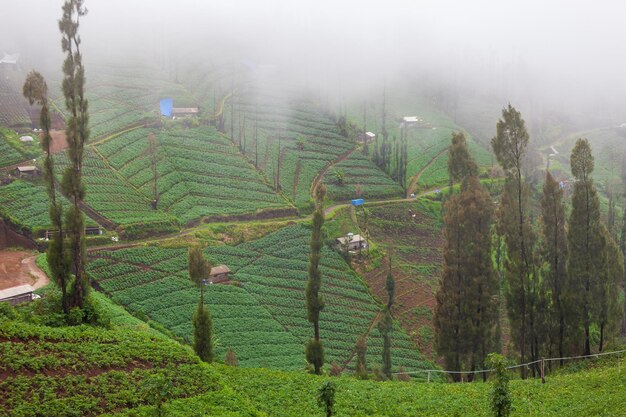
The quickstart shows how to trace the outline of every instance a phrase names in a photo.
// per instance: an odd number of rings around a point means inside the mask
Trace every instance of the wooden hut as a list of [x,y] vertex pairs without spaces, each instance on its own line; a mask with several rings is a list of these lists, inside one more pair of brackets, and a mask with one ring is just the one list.
[[29,302],[40,297],[34,294],[35,289],[30,285],[22,285],[2,290],[0,290],[0,302],[7,302],[13,305],[25,302]]
[[227,282],[229,281],[229,277],[230,269],[225,265],[221,265],[211,268],[209,276],[209,283],[212,284]]

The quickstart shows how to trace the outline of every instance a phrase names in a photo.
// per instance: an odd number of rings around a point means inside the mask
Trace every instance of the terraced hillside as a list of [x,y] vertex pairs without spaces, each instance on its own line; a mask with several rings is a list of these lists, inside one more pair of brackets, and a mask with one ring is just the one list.
[[30,128],[32,123],[27,100],[22,96],[22,86],[25,76],[21,71],[13,70],[3,65],[2,71],[0,75],[0,126],[15,128]]
[[[478,144],[470,134],[460,125],[444,112],[437,110],[436,106],[430,100],[423,97],[418,92],[413,94],[409,91],[401,90],[388,92],[386,99],[386,128],[388,132],[388,138],[392,143],[394,136],[398,141],[402,135],[406,135],[408,159],[407,170],[407,182],[411,192],[447,185],[448,180],[447,173],[447,148],[450,144],[452,132],[464,131],[470,151],[481,167],[485,168],[492,163],[488,150],[483,146]],[[382,106],[378,103],[370,103],[367,108],[367,120],[366,129],[377,134],[376,142],[370,145],[370,154],[377,143],[380,147],[382,140]],[[361,129],[363,124],[363,103],[352,105],[349,116]],[[403,116],[416,116],[422,121],[409,125],[402,125]],[[493,116],[493,128],[495,134],[495,126],[499,113],[495,112]]]
[[[156,132],[157,184],[159,209],[168,212],[183,225],[191,221],[210,216],[243,214],[272,209],[288,209],[288,202],[273,191],[255,169],[239,152],[230,140],[217,132],[214,128],[202,127],[193,129],[169,129]],[[96,146],[97,153],[134,188],[147,199],[153,199],[153,176],[151,162],[151,156],[148,151],[148,136],[151,131],[147,129],[137,129],[114,138]]]
[[[159,210],[151,210],[149,200],[126,182],[122,177],[117,174],[91,149],[86,148],[83,162],[82,178],[87,190],[85,202],[99,214],[109,220],[121,226],[129,233],[137,229],[144,231],[149,229],[153,231],[174,230],[174,220],[165,213]],[[70,164],[66,153],[59,153],[55,157],[57,179],[60,179],[61,173]]]
[[[258,240],[236,246],[211,246],[204,251],[213,264],[227,264],[232,271],[231,278],[241,285],[214,285],[207,287],[206,300],[213,316],[218,343],[217,350],[221,356],[230,346],[236,354],[243,366],[259,366],[283,369],[301,369],[305,366],[304,344],[311,336],[312,328],[306,317],[304,294],[310,233],[304,226],[294,225],[270,234]],[[156,321],[187,341],[191,341],[192,329],[191,318],[199,297],[199,290],[192,285],[187,274],[186,249],[170,249],[154,247],[138,247],[109,251],[103,250],[91,254],[92,260],[89,265],[89,274],[111,298],[134,313]],[[337,253],[325,247],[322,258],[323,292],[326,302],[320,323],[321,333],[326,349],[326,361],[345,365],[350,359],[357,338],[367,333],[380,308],[372,298],[362,280],[349,269]],[[419,369],[428,364],[417,351],[403,331],[399,330],[393,336],[394,368],[402,366],[406,369]],[[373,331],[369,338],[370,364],[380,363],[381,337]]]
[[[89,109],[90,141],[94,141],[136,125],[148,120],[155,120],[158,116],[159,98],[169,97],[173,98],[179,107],[197,105],[194,95],[184,86],[178,83],[165,72],[149,66],[134,65],[113,65],[91,64],[89,68],[88,83],[86,89],[86,94],[89,101]],[[54,102],[54,108],[63,114],[65,113],[64,99],[60,95]]]
[[[11,183],[0,187],[0,216],[8,220],[15,225],[24,230],[34,235],[50,228],[51,224],[49,216],[49,200],[45,186],[40,182],[33,182],[22,180],[16,180]],[[70,202],[57,192],[57,198],[64,207],[68,207]],[[86,225],[91,226],[96,225],[95,221],[86,216]]]
[[168,406],[168,415],[188,415],[190,406],[194,411],[215,415],[252,416],[257,414],[245,400],[222,383],[215,369],[201,363],[190,350],[171,340],[117,326],[112,330],[87,326],[58,328],[31,324],[1,317],[0,325],[0,416],[98,416],[104,413],[123,414],[133,409],[132,415],[137,415],[138,408],[147,415],[156,411],[150,406],[150,386],[161,380],[171,383],[170,395],[172,400]]
[[[249,89],[236,95],[232,104],[225,107],[226,117],[225,127],[227,134],[231,135],[251,161],[252,161],[280,186],[281,190],[300,208],[310,207],[311,197],[311,186],[317,176],[332,168],[352,154],[356,145],[341,134],[334,119],[313,102],[284,93],[264,87],[264,88]],[[373,183],[389,185],[382,188],[371,187],[370,194],[374,197],[385,197],[394,190],[400,196],[399,187],[394,189],[388,176],[371,165],[368,161],[353,158],[351,167],[364,168]],[[345,199],[347,195],[354,196],[354,187],[350,184],[344,188],[352,190],[334,193],[330,196]]]

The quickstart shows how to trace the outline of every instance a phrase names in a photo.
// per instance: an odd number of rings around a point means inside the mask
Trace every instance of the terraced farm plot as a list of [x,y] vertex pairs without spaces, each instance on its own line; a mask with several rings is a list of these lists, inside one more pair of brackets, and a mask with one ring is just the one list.
[[0,131],[0,167],[4,167],[16,164],[26,159],[25,157],[6,141],[2,131]]
[[[230,140],[221,135],[213,128],[202,127],[194,129],[163,130],[156,133],[157,163],[157,187],[159,199],[159,209],[169,212],[183,224],[208,216],[247,214],[272,209],[284,209],[288,207],[287,201],[274,192],[255,169],[240,153]],[[96,149],[107,161],[120,174],[147,199],[153,199],[153,176],[151,166],[151,156],[147,153],[149,129],[137,129],[98,145]]]
[[[193,401],[193,410],[208,415],[225,415],[248,416],[255,415],[241,398],[221,382],[219,374],[211,367],[200,363],[197,357],[187,348],[173,341],[125,328],[112,330],[87,326],[55,328],[1,319],[0,326],[0,416],[97,416],[110,413],[115,415],[153,403],[146,397],[147,381],[159,375],[171,382],[172,388],[167,400],[174,400],[167,405],[168,414],[177,411],[176,415],[187,415],[179,402]],[[152,415],[154,406],[151,410],[144,408],[142,415]],[[137,415],[137,410],[132,410],[128,415]]]
[[268,178],[277,178],[283,193],[300,208],[310,208],[311,194],[311,186],[316,176],[322,172],[324,168],[352,151],[355,145],[341,135],[334,121],[311,102],[293,100],[272,90],[258,90],[235,98],[234,111],[227,105],[225,115],[227,133],[231,134],[229,122],[234,119],[232,136],[250,160],[255,162],[266,174]]
[[[402,196],[404,192],[401,186],[380,169],[368,158],[359,152],[353,152],[347,159],[335,165],[326,173],[324,182],[327,187],[329,196],[334,200],[344,200],[357,198],[356,190],[360,187],[361,197],[367,198],[389,198]],[[334,174],[340,171],[344,174],[343,185],[338,185]]]
[[[49,216],[49,201],[46,188],[43,184],[20,180],[15,180],[11,184],[0,186],[0,217],[7,219],[17,226],[34,233],[48,229],[51,227]],[[57,198],[64,207],[68,207],[71,203],[57,192]],[[92,226],[97,225],[91,218],[85,217],[86,224]]]
[[[367,207],[370,211],[369,223],[371,238],[376,244],[393,247],[393,271],[396,281],[396,317],[407,332],[423,351],[427,352],[431,351],[433,338],[432,319],[435,303],[434,295],[436,291],[441,270],[443,242],[441,212],[441,204],[425,199],[421,199],[416,202],[409,202]],[[386,300],[385,282],[388,270],[388,262],[386,258],[380,267],[364,274],[366,280],[376,296]]]
[[[308,276],[307,272],[310,231],[303,226],[295,225],[280,230],[255,241],[235,246],[213,246],[206,249],[207,257],[215,264],[225,263],[232,270],[231,278],[241,283],[241,287],[230,285],[213,285],[207,287],[206,298],[214,320],[219,355],[231,346],[243,366],[260,366],[285,369],[302,369],[305,363],[303,346],[312,334],[312,326],[307,319],[304,298],[304,290]],[[186,249],[169,249],[154,247],[138,247],[113,251],[100,251],[92,254],[92,261],[89,265],[90,276],[116,301],[135,313],[142,314],[166,327],[189,342],[192,332],[191,318],[199,297],[199,290],[192,285],[187,275]],[[336,362],[342,366],[350,361],[357,338],[366,333],[380,309],[359,277],[352,272],[337,253],[325,247],[322,258],[323,292],[326,303],[320,323],[320,329],[326,352],[326,363]],[[426,364],[403,331],[394,332],[394,366],[409,369],[416,369]],[[375,330],[370,336],[374,364],[381,362],[374,357],[383,342]]]
[[29,108],[27,100],[22,96],[22,84],[26,74],[8,69],[4,69],[0,78],[0,126],[11,127],[15,128],[20,127],[31,127],[31,118],[29,112]]
[[[152,210],[148,199],[119,176],[98,156],[91,149],[87,148],[84,155],[82,175],[83,182],[86,187],[86,193],[85,202],[99,214],[116,224],[120,225],[128,232],[140,229],[146,231],[159,231],[175,230],[173,219],[165,213],[159,210]],[[55,155],[56,171],[59,180],[63,171],[69,164],[66,152]]]

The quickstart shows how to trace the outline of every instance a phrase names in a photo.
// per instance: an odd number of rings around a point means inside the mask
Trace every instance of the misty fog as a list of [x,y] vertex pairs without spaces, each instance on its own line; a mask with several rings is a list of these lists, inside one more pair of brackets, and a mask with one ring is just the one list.
[[[194,63],[219,59],[246,60],[279,68],[283,80],[305,87],[322,88],[349,100],[380,93],[382,83],[447,89],[451,94],[486,94],[517,105],[528,112],[561,111],[576,119],[590,117],[607,124],[625,122],[626,114],[621,104],[626,98],[626,55],[624,51],[626,4],[615,1],[448,1],[289,1],[285,0],[212,2],[196,0],[163,1],[115,0],[87,0],[88,15],[80,22],[84,56],[88,63],[176,61]],[[56,20],[60,17],[61,0],[0,0],[3,22],[0,26],[0,52],[19,53],[25,69],[37,67],[49,72],[59,71],[62,57]]]

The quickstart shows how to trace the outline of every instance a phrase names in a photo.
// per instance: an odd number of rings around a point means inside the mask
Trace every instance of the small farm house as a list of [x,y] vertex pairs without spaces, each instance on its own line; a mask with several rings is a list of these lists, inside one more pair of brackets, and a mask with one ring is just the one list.
[[40,297],[34,293],[35,289],[30,285],[22,285],[2,290],[0,290],[0,302],[7,302],[13,305],[25,302],[29,302]]
[[38,173],[38,168],[35,166],[19,166],[16,171],[17,175],[21,178],[30,178],[35,177]]
[[229,281],[229,277],[230,269],[225,265],[220,265],[215,267],[211,268],[208,281],[210,284],[221,283]]
[[349,232],[345,237],[336,238],[336,242],[339,248],[345,248],[347,244],[347,251],[353,251],[361,249],[365,249],[367,246],[366,240],[362,236],[358,234],[355,235]]

